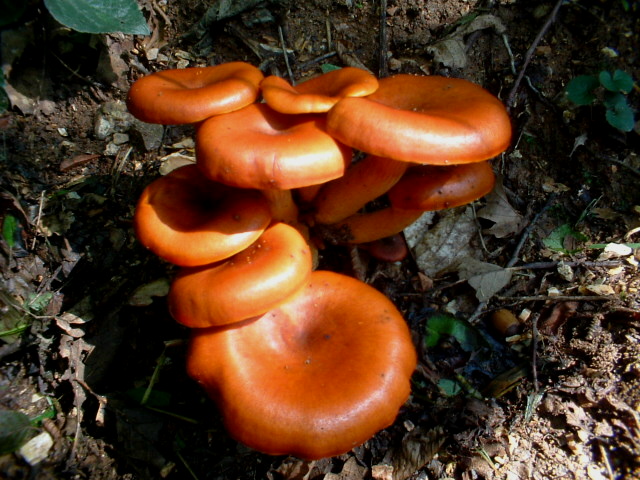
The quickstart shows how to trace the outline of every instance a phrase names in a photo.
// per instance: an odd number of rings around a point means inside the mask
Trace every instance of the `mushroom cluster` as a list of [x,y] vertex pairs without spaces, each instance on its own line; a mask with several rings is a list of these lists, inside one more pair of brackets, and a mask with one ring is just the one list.
[[[358,245],[392,238],[426,211],[449,208],[479,199],[493,188],[494,176],[488,160],[505,150],[510,142],[511,122],[501,101],[468,80],[402,74],[379,80],[366,71],[349,67],[327,73],[294,86],[278,76],[265,77],[257,68],[239,61],[211,67],[162,71],[141,78],[132,85],[127,100],[128,109],[143,122],[196,125],[196,164],[181,167],[148,185],[140,197],[133,220],[139,241],[160,257],[181,267],[171,286],[167,303],[174,320],[192,329],[186,369],[217,404],[230,434],[250,447],[269,454],[292,454],[308,460],[337,455],[352,449],[392,423],[410,393],[410,378],[416,365],[416,355],[406,323],[394,304],[371,286],[343,274],[314,269],[314,252],[327,242]],[[355,151],[365,157],[352,163]],[[384,207],[369,210],[372,201]]]

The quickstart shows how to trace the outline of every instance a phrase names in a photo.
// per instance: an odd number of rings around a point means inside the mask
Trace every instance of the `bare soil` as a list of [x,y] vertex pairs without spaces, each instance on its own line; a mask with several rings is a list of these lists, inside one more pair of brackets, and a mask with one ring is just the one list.
[[[332,0],[261,3],[229,18],[204,20],[209,1],[139,0],[153,34],[149,37],[80,34],[57,25],[41,2],[33,1],[21,20],[2,29],[2,59],[12,105],[0,118],[0,217],[2,221],[0,311],[0,407],[36,418],[34,434],[46,432],[52,444],[43,461],[30,463],[17,451],[0,456],[0,478],[89,478],[98,480],[151,478],[272,479],[607,479],[640,478],[640,312],[637,250],[605,254],[606,243],[632,244],[640,239],[640,129],[624,133],[608,125],[602,104],[577,108],[566,99],[565,86],[574,76],[618,69],[640,79],[639,4],[631,0],[575,1],[558,4],[543,1],[409,0],[368,1]],[[313,462],[262,455],[229,439],[213,404],[184,372],[186,330],[169,317],[164,297],[174,269],[138,245],[132,230],[132,215],[138,194],[176,154],[193,157],[191,127],[154,128],[130,122],[122,105],[129,85],[143,74],[163,69],[244,60],[270,73],[288,76],[281,41],[290,49],[290,67],[296,81],[318,73],[324,64],[362,66],[381,76],[401,73],[462,77],[483,85],[507,104],[515,129],[510,149],[492,163],[500,178],[501,194],[435,217],[431,229],[441,222],[472,218],[472,235],[467,242],[454,227],[448,236],[447,257],[461,252],[509,273],[508,281],[483,299],[476,283],[457,266],[433,270],[418,261],[416,252],[399,264],[383,264],[362,254],[354,261],[343,246],[321,251],[321,266],[361,276],[395,301],[409,323],[420,358],[411,397],[393,425],[347,455]],[[468,325],[477,341],[471,349],[459,335],[443,335],[436,346],[425,347],[429,318],[445,313]],[[638,109],[637,84],[627,101]],[[495,288],[496,277],[488,276],[484,288]],[[501,314],[514,330],[504,334]]]

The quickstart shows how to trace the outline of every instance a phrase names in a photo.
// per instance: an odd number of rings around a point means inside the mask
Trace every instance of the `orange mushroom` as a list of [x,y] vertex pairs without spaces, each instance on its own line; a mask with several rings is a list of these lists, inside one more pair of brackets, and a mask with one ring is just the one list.
[[325,240],[335,244],[358,244],[371,242],[397,234],[416,221],[424,212],[418,209],[413,210],[399,209],[392,207],[388,207],[370,212],[356,213],[336,223],[328,225],[318,225],[317,229]]
[[201,124],[197,130],[196,153],[198,166],[208,178],[230,185],[245,188],[272,189],[291,189],[325,182],[341,176],[351,161],[352,151],[333,139],[324,129],[324,117],[317,115],[287,115],[276,112],[264,104],[253,104],[238,111],[225,115],[211,118]]
[[342,98],[347,97],[360,97],[372,94],[378,87],[378,80],[368,71],[353,67],[345,67],[315,77],[293,86],[283,78],[276,76],[268,76],[261,82],[262,95],[267,104],[276,111],[287,114],[320,113],[326,112]]
[[264,76],[258,68],[243,62],[232,62],[214,66],[167,70],[153,73],[139,79],[131,86],[127,98],[127,107],[135,117],[145,122],[163,124],[182,124],[198,122],[212,116],[234,111],[253,103],[259,95],[259,85]]
[[355,214],[333,224],[324,226],[319,229],[322,236],[330,242],[355,244],[371,242],[399,233],[420,217],[423,212],[451,208],[469,203],[489,193],[494,186],[495,176],[489,163],[485,162],[447,166],[424,165],[411,167],[405,174],[387,193],[391,206],[377,211]]
[[432,211],[450,208],[470,203],[489,193],[493,189],[495,182],[495,175],[488,161],[475,163],[443,167],[430,165],[417,166],[409,169],[402,179],[391,188],[388,193],[389,200],[395,208],[402,209]]
[[283,223],[275,223],[266,230],[255,243],[227,260],[203,267],[185,269],[181,270],[173,282],[168,296],[169,310],[176,321],[189,327],[200,328],[233,323],[255,316],[260,315],[277,306],[302,287],[309,277],[312,267],[312,257],[310,249],[302,235],[295,228]]
[[359,248],[368,252],[373,257],[379,260],[387,262],[395,262],[403,260],[409,254],[409,249],[406,241],[401,232],[375,241],[358,245]]
[[314,220],[319,223],[328,224],[338,222],[355,213],[368,203],[386,193],[403,175],[410,164],[385,158],[373,156],[369,156],[351,165],[346,171],[344,176],[324,184],[312,202],[315,209]]
[[360,98],[343,98],[327,113],[327,131],[342,143],[371,154],[409,162],[442,165],[476,162],[489,159],[504,151],[509,145],[511,134],[510,120],[504,105],[494,96],[479,86],[465,80],[435,76],[417,76],[401,74],[380,80],[378,90],[368,97]]
[[291,454],[308,460],[342,454],[363,443],[380,430],[392,424],[410,392],[410,378],[416,365],[416,355],[406,323],[391,301],[375,289],[350,277],[327,271],[315,271],[300,291],[277,308],[257,318],[226,327],[195,330],[191,338],[187,359],[188,374],[200,384],[218,405],[229,433],[247,446],[272,455]]
[[134,217],[134,226],[137,237],[142,244],[160,257],[172,263],[183,266],[195,266],[208,264],[231,256],[244,249],[256,241],[270,223],[271,218],[269,206],[264,196],[256,190],[243,190],[216,183],[204,178],[195,165],[189,165],[177,169],[147,186],[139,198]]

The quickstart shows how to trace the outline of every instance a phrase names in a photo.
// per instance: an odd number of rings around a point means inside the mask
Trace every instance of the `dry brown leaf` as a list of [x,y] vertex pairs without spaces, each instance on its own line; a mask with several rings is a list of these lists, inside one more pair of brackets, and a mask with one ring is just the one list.
[[520,232],[523,226],[523,221],[522,217],[510,204],[508,200],[501,180],[498,179],[493,191],[485,197],[487,204],[477,212],[477,216],[481,218],[487,219],[496,223],[490,228],[485,230],[485,233],[491,234],[498,238],[503,238]]
[[429,230],[413,234],[416,243],[411,247],[419,269],[426,275],[433,278],[439,273],[454,269],[456,264],[463,258],[476,255],[476,250],[471,244],[471,239],[477,234],[477,229],[470,207],[462,207],[444,211],[435,226]]
[[484,262],[471,258],[465,258],[459,264],[458,269],[458,273],[461,279],[467,280],[470,286],[475,290],[477,299],[482,302],[486,302],[490,299],[510,282],[512,275],[511,270],[502,268],[500,266]]
[[337,474],[335,473],[329,473],[325,475],[324,480],[360,480],[364,478],[367,472],[367,468],[363,466],[359,465],[355,457],[350,457],[344,464],[341,472]]

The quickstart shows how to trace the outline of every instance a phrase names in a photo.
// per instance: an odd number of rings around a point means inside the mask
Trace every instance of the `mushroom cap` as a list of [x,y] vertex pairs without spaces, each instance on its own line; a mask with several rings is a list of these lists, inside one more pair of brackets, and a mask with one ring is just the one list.
[[168,297],[169,310],[176,321],[191,328],[201,328],[229,324],[262,314],[277,306],[303,286],[307,280],[312,270],[312,257],[310,249],[302,235],[295,228],[283,223],[273,223],[260,237],[257,241],[244,250],[224,261],[208,266],[182,269],[173,281]]
[[276,112],[264,104],[254,104],[232,113],[208,119],[199,126],[197,133],[196,152],[197,164],[207,177],[226,184],[244,188],[275,189],[292,189],[325,182],[341,176],[351,161],[352,151],[332,138],[324,129],[324,117],[319,115],[287,115]]
[[167,70],[153,73],[139,79],[131,86],[127,98],[127,107],[135,117],[145,122],[163,124],[183,124],[199,122],[209,117],[237,110],[254,102],[259,94],[259,85],[264,76],[259,69],[245,62],[231,62],[209,67],[197,67]]
[[319,223],[329,224],[337,222],[355,213],[368,203],[386,193],[395,183],[399,181],[410,164],[386,158],[374,156],[368,156],[349,167],[343,176],[324,184],[313,200],[315,211],[314,220]]
[[210,181],[204,177],[194,164],[179,168],[156,180],[146,187],[138,201],[134,217],[134,226],[137,237],[143,245],[168,262],[183,266],[198,266],[218,261],[233,255],[255,242],[271,222],[270,208],[266,199],[259,191],[238,189]]
[[358,248],[365,250],[373,257],[381,261],[390,262],[395,262],[403,260],[409,254],[409,249],[404,236],[400,233],[398,233],[375,241],[358,245]]
[[423,210],[414,210],[398,209],[393,206],[370,212],[356,213],[336,223],[328,225],[319,225],[318,230],[324,239],[335,244],[358,244],[371,242],[397,234],[413,223],[423,214]]
[[276,76],[268,76],[262,81],[261,86],[263,98],[270,107],[279,112],[289,114],[320,113],[326,112],[342,98],[347,97],[360,97],[372,94],[378,87],[378,80],[368,71],[353,67],[345,67],[315,77],[293,86],[283,78]]
[[327,131],[342,143],[371,154],[409,162],[441,165],[476,162],[492,158],[508,148],[511,136],[511,123],[505,107],[497,98],[481,87],[466,80],[434,76],[417,76],[400,74],[380,80],[378,90],[368,97],[341,99],[327,114]]
[[428,211],[441,210],[467,204],[478,199],[487,194],[493,189],[495,182],[495,175],[489,163],[488,161],[461,165],[445,166],[422,165],[410,168],[399,182],[389,190],[388,195],[390,201],[394,208],[412,210],[417,209]]
[[406,323],[392,302],[375,289],[350,277],[327,271],[314,271],[302,290],[275,309],[258,318],[228,327],[197,330],[192,334],[187,360],[188,374],[200,383],[217,404],[222,413],[226,427],[232,436],[249,447],[272,455],[291,454],[308,460],[341,454],[361,444],[380,430],[392,424],[410,393],[410,378],[416,365],[416,355]]

